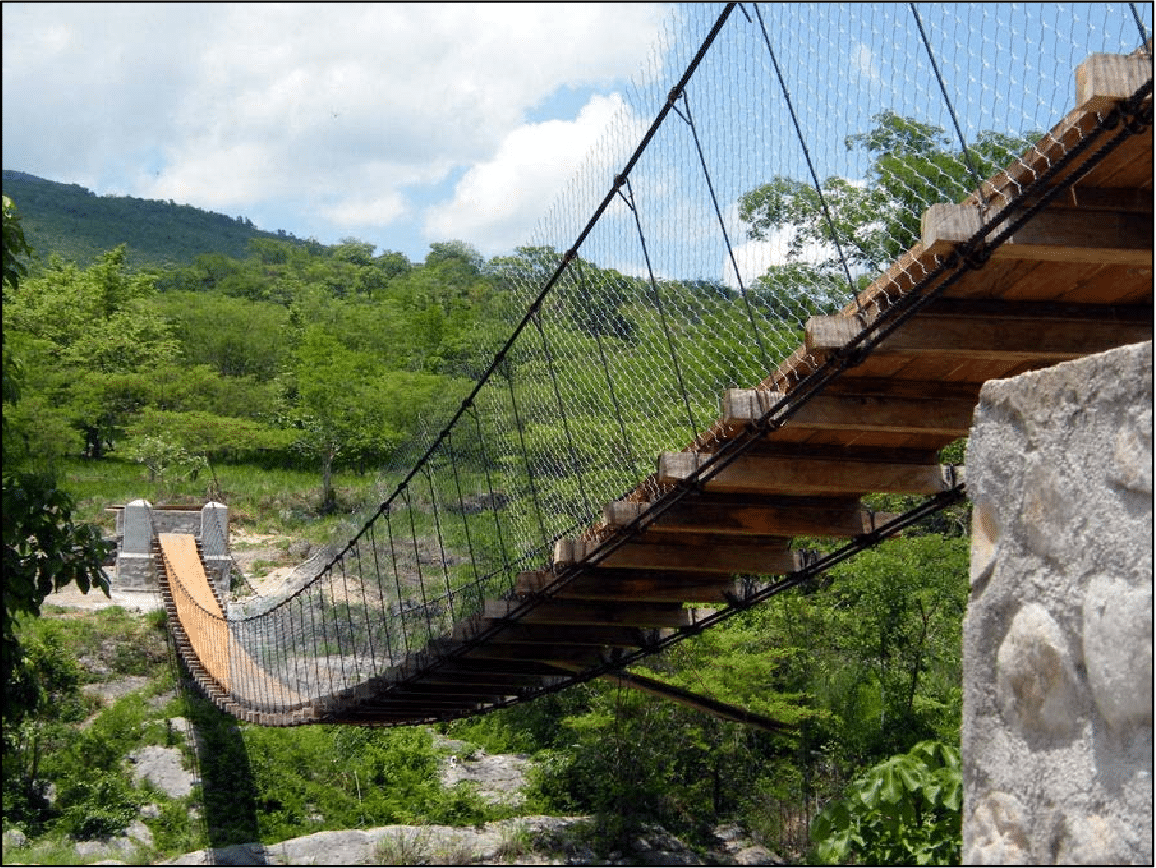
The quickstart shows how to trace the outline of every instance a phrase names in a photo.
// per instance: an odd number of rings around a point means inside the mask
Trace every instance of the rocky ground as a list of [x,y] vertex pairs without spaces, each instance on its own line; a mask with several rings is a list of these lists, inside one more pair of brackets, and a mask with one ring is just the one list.
[[[705,854],[694,850],[660,827],[648,827],[627,852],[610,854],[607,860],[599,860],[588,843],[590,818],[527,816],[468,828],[393,825],[373,829],[320,832],[271,845],[251,843],[195,851],[161,864],[194,865],[343,865],[460,864],[769,865],[783,864],[775,854],[750,842],[738,827],[722,826],[715,830],[717,844]],[[519,806],[531,761],[526,755],[489,754],[469,744],[439,737],[439,745],[446,753],[441,770],[442,783],[448,788],[461,781],[472,781],[484,799]],[[275,592],[290,576],[296,565],[316,553],[307,544],[287,545],[273,535],[235,533],[233,555],[245,579],[247,595]],[[154,745],[138,749],[125,758],[136,781],[146,780],[175,799],[189,794],[197,782],[193,773],[183,767],[180,749]],[[94,864],[129,864],[140,846],[152,846],[152,834],[143,820],[159,816],[157,805],[146,805],[123,835],[110,840],[77,842],[75,849],[77,860]],[[73,587],[47,597],[45,604],[80,610],[93,610],[115,605],[140,614],[162,608],[160,594],[116,590],[114,573],[111,599],[98,591],[82,594]],[[145,686],[149,678],[127,675],[85,687],[108,703]],[[192,738],[193,728],[185,718],[173,717],[170,723],[178,737]],[[4,848],[25,843],[21,832],[5,831]],[[150,700],[163,704],[165,696]]]
[[[737,827],[721,826],[715,830],[717,845],[705,853],[694,850],[659,826],[648,826],[629,849],[600,860],[588,843],[591,818],[528,816],[471,827],[391,825],[367,830],[324,831],[270,845],[255,842],[198,850],[158,864],[175,865],[518,865],[782,865],[777,855],[751,842]],[[489,754],[464,742],[439,738],[439,747],[456,753],[447,753],[441,768],[442,783],[449,787],[460,781],[472,781],[486,800],[518,805],[531,760],[523,755]],[[172,797],[188,796],[196,782],[192,773],[183,767],[179,748],[149,745],[132,752],[128,758],[134,779],[146,780]],[[128,865],[137,845],[151,846],[153,837],[143,820],[156,816],[156,805],[145,805],[124,835],[105,841],[86,841],[75,844],[76,858],[96,864]],[[126,678],[101,686],[101,695],[116,696],[133,687]],[[187,720],[173,717],[173,729],[189,737],[193,732]],[[12,833],[5,833],[5,845],[24,843]]]

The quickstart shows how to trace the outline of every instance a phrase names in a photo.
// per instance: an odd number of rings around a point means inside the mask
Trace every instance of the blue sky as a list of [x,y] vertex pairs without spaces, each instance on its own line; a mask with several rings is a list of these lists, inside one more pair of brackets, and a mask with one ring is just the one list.
[[252,219],[260,226],[332,243],[351,235],[421,260],[432,241],[465,238],[489,256],[519,244],[616,109],[620,90],[637,69],[667,10],[652,4],[3,4],[3,166],[106,193],[165,199]]
[[[4,3],[3,16],[3,166],[106,193],[175,200],[329,243],[352,236],[421,260],[433,241],[463,239],[491,257],[528,242],[568,247],[659,108],[722,4],[82,4]],[[907,4],[761,4],[764,17],[820,178],[836,175],[862,182],[869,160],[843,146],[846,136],[870,129],[872,114],[886,107],[950,130],[951,123]],[[918,7],[967,139],[986,129],[1017,133],[1050,128],[1072,105],[1072,71],[1091,51],[1131,51],[1139,40],[1128,4],[923,4]],[[754,276],[782,257],[765,242],[747,242],[736,216],[739,195],[778,174],[810,180],[757,25],[736,9],[689,89],[741,268]],[[716,230],[684,127],[668,123],[633,179],[648,220],[673,252]],[[613,117],[616,130],[596,153],[587,187],[550,232],[533,234]],[[722,278],[728,269],[716,237],[709,244],[659,268],[660,274]],[[595,260],[641,274],[641,256],[617,242]],[[1152,6],[1136,5],[1150,30]],[[606,226],[623,225],[624,208]]]

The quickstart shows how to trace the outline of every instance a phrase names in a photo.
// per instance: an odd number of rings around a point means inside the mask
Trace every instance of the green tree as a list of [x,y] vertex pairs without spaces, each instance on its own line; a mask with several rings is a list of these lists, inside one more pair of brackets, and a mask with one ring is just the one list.
[[[36,616],[46,595],[73,582],[85,593],[94,585],[109,594],[109,585],[101,566],[111,547],[104,543],[98,527],[72,521],[72,501],[49,474],[18,471],[9,467],[7,423],[5,419],[3,485],[3,602],[0,657],[5,687],[4,717],[6,730],[9,720],[17,722],[38,704],[39,691],[18,688],[19,682],[34,681],[16,635],[16,618],[22,614]],[[3,200],[3,270],[5,303],[16,295],[26,267],[21,260],[29,254],[13,203],[5,196]],[[3,397],[6,406],[20,397],[19,369],[5,347]]]
[[127,429],[129,439],[125,451],[150,469],[150,481],[164,477],[164,470],[171,468],[192,474],[204,466],[213,477],[213,496],[220,497],[220,485],[216,472],[216,465],[223,461],[253,460],[265,453],[285,451],[294,439],[293,432],[264,424],[252,419],[224,416],[200,410],[161,410],[147,406]]
[[182,365],[207,364],[223,376],[237,377],[252,376],[262,381],[269,381],[279,373],[287,360],[286,342],[282,339],[289,324],[289,312],[280,304],[211,292],[172,291],[158,296],[153,305],[171,325],[172,334],[180,342]]
[[837,238],[853,271],[876,273],[919,240],[921,215],[931,204],[960,201],[972,191],[976,178],[984,178],[1008,165],[1040,137],[1034,131],[1017,136],[984,130],[968,148],[971,162],[955,149],[942,128],[885,110],[873,116],[871,130],[851,135],[844,140],[848,150],[863,150],[873,159],[865,185],[834,176],[820,184],[828,209],[825,213],[814,185],[780,175],[739,197],[739,215],[748,228],[748,237],[764,241],[781,232],[788,240],[788,261],[800,262],[805,249],[811,259],[819,249],[822,260],[814,264],[822,271],[842,271],[833,245]]
[[427,414],[439,415],[464,390],[446,377],[424,373],[383,370],[372,355],[351,351],[330,335],[315,327],[307,329],[297,350],[297,363],[293,374],[294,424],[299,437],[294,448],[319,464],[321,473],[321,509],[327,513],[337,506],[331,475],[341,463],[384,461],[413,430],[419,419]]

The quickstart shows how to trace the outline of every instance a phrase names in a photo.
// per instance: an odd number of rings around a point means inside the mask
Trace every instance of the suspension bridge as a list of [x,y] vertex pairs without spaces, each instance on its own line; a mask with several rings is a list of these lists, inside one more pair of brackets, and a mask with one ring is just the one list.
[[[240,605],[220,599],[191,535],[159,534],[155,556],[176,648],[200,686],[225,712],[261,725],[406,725],[473,716],[600,676],[770,729],[778,723],[631,673],[625,667],[795,586],[966,495],[964,467],[940,461],[942,450],[966,435],[981,384],[1152,337],[1152,25],[1134,5],[1051,6],[686,6],[617,120],[526,248],[492,266],[520,320],[453,418],[402,456],[394,489],[323,567],[278,595]],[[880,493],[921,496],[916,508],[894,515],[872,511],[863,498]],[[810,554],[795,541],[816,536],[845,540],[828,555]]]

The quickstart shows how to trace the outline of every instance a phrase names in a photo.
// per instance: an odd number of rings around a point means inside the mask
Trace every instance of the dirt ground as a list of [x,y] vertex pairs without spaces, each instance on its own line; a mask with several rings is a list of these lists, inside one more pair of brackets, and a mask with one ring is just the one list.
[[[234,561],[254,593],[261,594],[263,589],[277,588],[296,566],[286,554],[286,538],[275,534],[261,534],[235,529],[231,534],[231,551]],[[93,611],[115,606],[142,613],[162,609],[163,605],[160,593],[117,589],[116,567],[105,567],[111,586],[111,597],[106,597],[101,591],[94,589],[84,594],[74,584],[47,596],[43,605],[89,611]]]

